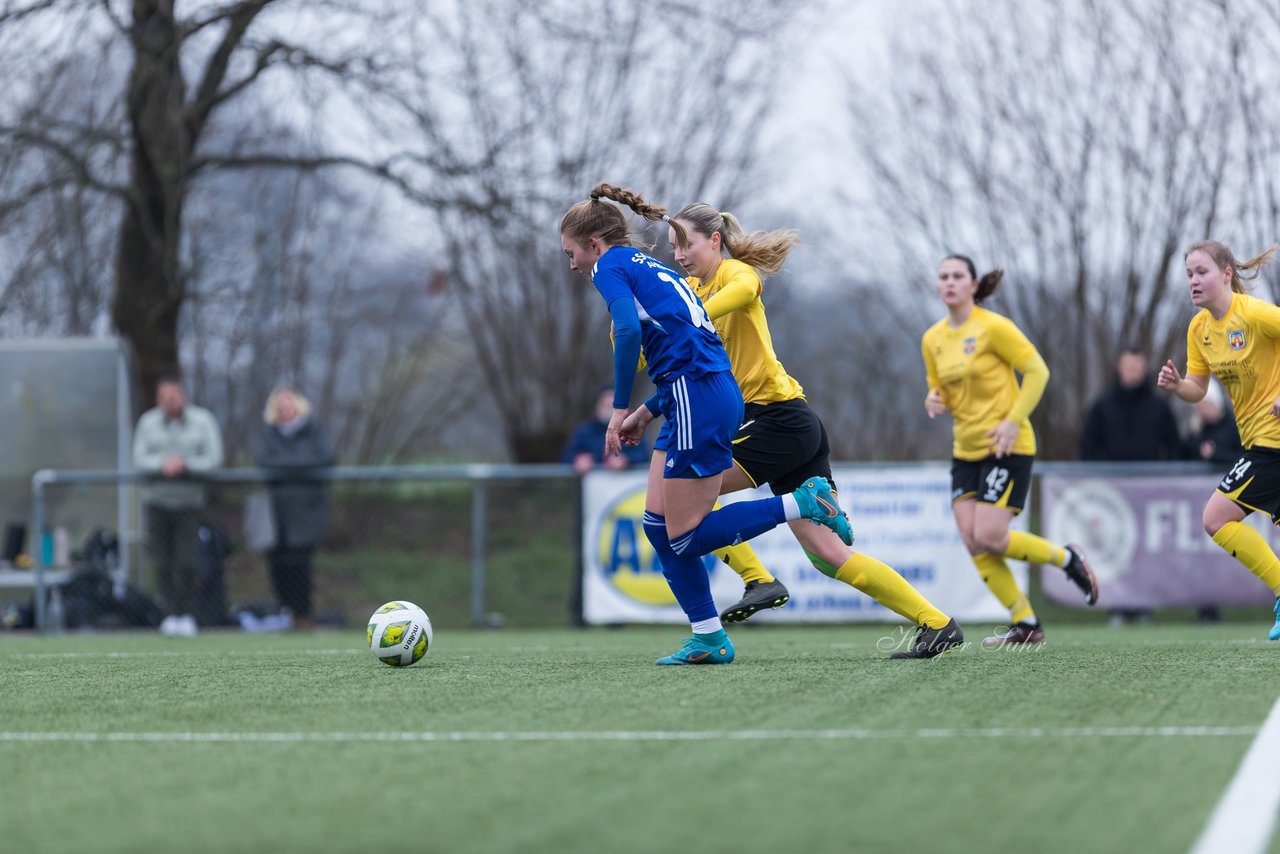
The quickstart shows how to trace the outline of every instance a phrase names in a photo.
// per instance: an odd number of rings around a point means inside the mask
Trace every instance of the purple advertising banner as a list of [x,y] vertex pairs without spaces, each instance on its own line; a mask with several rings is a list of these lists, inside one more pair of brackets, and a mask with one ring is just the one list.
[[[1243,604],[1272,605],[1275,595],[1251,572],[1220,549],[1204,531],[1201,520],[1203,508],[1221,478],[1216,475],[1137,476],[1102,477],[1046,475],[1040,481],[1043,532],[1048,539],[1058,543],[1077,543],[1086,550],[1100,585],[1099,608],[1114,609]],[[1042,571],[1043,590],[1049,599],[1063,604],[1085,607],[1078,591],[1061,572]],[[1275,547],[1280,535],[1266,516],[1254,512],[1247,520]]]

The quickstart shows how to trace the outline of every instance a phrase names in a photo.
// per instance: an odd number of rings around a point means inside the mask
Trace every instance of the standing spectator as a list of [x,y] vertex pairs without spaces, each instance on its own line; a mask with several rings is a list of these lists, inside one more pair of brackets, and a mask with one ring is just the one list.
[[[1090,461],[1150,461],[1180,459],[1183,455],[1183,445],[1171,407],[1167,401],[1155,395],[1150,382],[1147,357],[1137,346],[1129,345],[1122,350],[1117,361],[1113,386],[1093,403],[1088,412],[1081,438],[1080,453],[1082,459]],[[1111,612],[1112,625],[1148,622],[1151,616],[1148,609],[1120,609]]]
[[312,625],[312,553],[325,536],[328,513],[328,482],[315,476],[336,462],[333,449],[323,429],[313,418],[311,404],[297,391],[287,387],[277,387],[269,396],[264,413],[265,426],[255,453],[256,464],[271,475],[270,490],[272,513],[275,526],[275,544],[267,553],[273,587],[278,601],[290,611],[295,629],[309,629]]
[[[1244,450],[1234,418],[1221,385],[1216,378],[1211,376],[1205,397],[1197,403],[1191,421],[1191,434],[1186,447],[1187,457],[1224,464],[1234,463],[1243,456]],[[1221,622],[1221,612],[1216,605],[1206,604],[1199,607],[1197,617],[1200,622]]]
[[136,427],[133,445],[133,463],[136,469],[158,476],[143,486],[141,496],[145,514],[148,547],[166,617],[160,629],[167,634],[195,634],[194,591],[200,512],[206,501],[206,486],[190,476],[222,466],[223,448],[220,427],[209,411],[189,403],[181,378],[171,375],[160,378],[156,393],[157,406],[142,415]]
[[1155,395],[1148,372],[1147,356],[1134,345],[1123,348],[1116,365],[1116,380],[1111,389],[1096,400],[1089,409],[1081,438],[1080,455],[1083,460],[1131,461],[1177,460],[1183,458],[1183,445],[1169,401]]
[[1244,451],[1235,422],[1221,386],[1212,376],[1205,397],[1197,403],[1191,423],[1191,434],[1187,446],[1187,457],[1220,463],[1234,463],[1243,455]]
[[648,466],[649,453],[645,441],[633,447],[622,446],[622,454],[603,457],[606,431],[613,413],[613,400],[614,390],[611,385],[600,389],[593,418],[578,425],[571,437],[562,456],[562,461],[573,465],[577,473],[581,475],[600,465],[610,470],[623,470],[634,465]]

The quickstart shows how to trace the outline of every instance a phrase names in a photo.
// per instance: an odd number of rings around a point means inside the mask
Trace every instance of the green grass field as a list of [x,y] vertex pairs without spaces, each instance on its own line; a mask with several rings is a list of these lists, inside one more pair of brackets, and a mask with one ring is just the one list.
[[891,662],[875,646],[890,627],[744,627],[734,633],[740,659],[729,667],[657,668],[651,662],[677,645],[681,629],[439,631],[428,659],[399,671],[376,663],[362,646],[363,631],[280,636],[208,634],[190,640],[141,635],[0,636],[0,850],[18,852],[438,851],[442,852],[889,851],[1186,852],[1196,839],[1280,692],[1280,645],[1265,642],[1265,625],[1228,624],[1214,627],[1059,627],[1040,651],[994,652],[972,647],[930,662]]

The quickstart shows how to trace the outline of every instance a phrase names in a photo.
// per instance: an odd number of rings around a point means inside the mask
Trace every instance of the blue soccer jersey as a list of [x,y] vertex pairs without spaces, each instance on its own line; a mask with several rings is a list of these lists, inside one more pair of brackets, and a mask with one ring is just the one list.
[[[639,323],[641,340],[650,378],[656,383],[670,383],[681,377],[696,378],[708,373],[730,370],[730,363],[718,336],[699,299],[678,273],[645,253],[630,247],[614,246],[601,256],[592,269],[592,281],[610,308],[620,342],[628,330],[624,329],[632,304]],[[627,354],[624,347],[618,347],[614,355],[621,363],[630,360],[629,370],[634,377],[635,353]],[[619,389],[615,403],[629,394],[632,384],[628,382]],[[616,378],[621,379],[624,372],[619,371]],[[616,306],[618,300],[626,302]]]

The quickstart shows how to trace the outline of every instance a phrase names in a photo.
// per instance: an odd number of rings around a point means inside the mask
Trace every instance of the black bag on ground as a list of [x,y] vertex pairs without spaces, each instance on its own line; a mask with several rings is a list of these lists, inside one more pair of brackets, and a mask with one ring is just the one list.
[[73,567],[83,571],[92,570],[103,572],[111,572],[119,566],[119,542],[117,534],[111,530],[103,528],[96,528],[89,534],[80,550],[71,555]]
[[77,571],[60,590],[66,628],[102,629],[123,628],[156,628],[164,615],[155,600],[131,584],[117,585],[112,576],[119,566],[120,547],[117,534],[110,529],[96,528],[86,538],[81,549],[72,554],[72,563]]
[[85,569],[74,574],[60,591],[67,628],[89,628],[100,629],[123,628],[158,628],[164,614],[153,599],[132,585],[125,584],[118,591],[112,579],[107,573],[94,569]]

